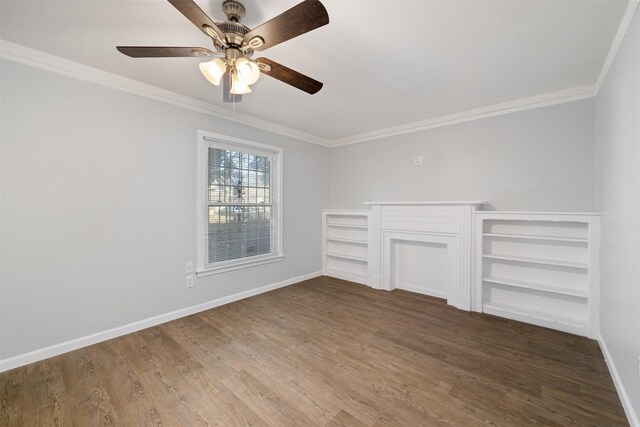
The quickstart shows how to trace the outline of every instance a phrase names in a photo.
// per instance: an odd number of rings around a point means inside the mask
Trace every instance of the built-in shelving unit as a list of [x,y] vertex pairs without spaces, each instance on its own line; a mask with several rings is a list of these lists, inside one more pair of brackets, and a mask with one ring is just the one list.
[[358,283],[367,284],[368,276],[368,225],[370,210],[342,210],[332,209],[323,211],[323,274],[329,276],[340,278]]
[[496,212],[475,212],[475,277],[474,310],[581,335],[596,336],[598,325],[598,305],[599,297],[598,280],[599,215],[595,214],[576,213]]

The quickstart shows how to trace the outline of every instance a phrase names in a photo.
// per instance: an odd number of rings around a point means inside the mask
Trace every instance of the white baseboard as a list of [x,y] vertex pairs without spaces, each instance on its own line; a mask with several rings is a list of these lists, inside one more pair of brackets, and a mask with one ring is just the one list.
[[616,389],[623,406],[626,415],[631,427],[640,427],[640,422],[638,416],[635,412],[630,399],[625,389],[605,341],[600,334],[597,339],[613,380]]
[[348,273],[330,270],[326,270],[323,274],[329,277],[332,277],[347,281],[353,282],[358,284],[367,285],[366,280],[361,277],[356,275],[352,275]]
[[319,271],[300,276],[276,283],[257,288],[213,300],[131,323],[105,331],[82,337],[36,350],[0,361],[0,372],[5,371],[55,356],[124,335],[200,312],[236,301],[317,277],[322,275]]
[[399,289],[421,294],[443,299],[447,299],[447,292],[445,291],[436,290],[419,287],[404,283],[396,283],[396,289]]

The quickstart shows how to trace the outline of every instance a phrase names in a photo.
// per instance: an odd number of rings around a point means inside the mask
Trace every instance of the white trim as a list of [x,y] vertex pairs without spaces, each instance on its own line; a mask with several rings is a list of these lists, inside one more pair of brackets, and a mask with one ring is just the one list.
[[429,206],[430,205],[482,205],[487,203],[484,201],[418,201],[414,202],[364,202],[364,204],[369,206],[374,205],[378,205],[382,206],[389,205],[400,205],[404,206],[425,205]]
[[528,110],[596,97],[595,84],[590,84],[584,86],[576,87],[534,96],[460,112],[452,114],[381,129],[336,139],[329,141],[329,147],[336,147],[374,140],[456,124]]
[[336,278],[342,280],[348,281],[359,284],[364,285],[368,285],[365,279],[356,275],[353,275],[349,273],[332,270],[327,270],[322,274],[328,277]]
[[232,264],[223,266],[202,269],[196,271],[196,277],[203,277],[251,267],[267,264],[284,260],[286,256],[282,255],[270,255],[265,257],[259,257],[243,258],[241,262],[236,262]]
[[635,412],[620,376],[605,341],[600,333],[597,338],[597,339],[614,383],[616,389],[631,427],[640,427],[640,420],[638,416]]
[[371,212],[370,211],[369,209],[363,210],[365,209],[322,209],[321,211],[329,215],[333,214],[348,215],[360,216],[361,215],[367,215]]
[[231,136],[212,132],[203,130],[198,130],[198,141],[209,139],[215,140],[224,144],[229,143],[233,145],[240,145],[252,149],[264,150],[265,152],[278,154],[282,154],[283,148],[278,146],[261,143]]
[[414,122],[349,136],[328,141],[330,147],[337,147],[430,129],[518,112],[596,97],[616,56],[628,29],[640,4],[640,0],[630,0],[604,63],[597,79],[593,84],[560,90],[526,98],[522,98],[502,103],[486,106],[449,115]]
[[617,32],[596,82],[583,86],[570,88],[526,98],[522,98],[502,103],[486,106],[449,115],[414,122],[349,136],[328,141],[330,147],[336,147],[368,141],[441,127],[523,111],[596,97],[616,56],[622,42],[640,4],[640,0],[630,0]]
[[296,129],[245,114],[236,112],[233,117],[227,109],[222,107],[91,67],[17,44],[0,39],[0,58],[56,73],[88,82],[148,98],[209,115],[327,147],[336,147],[410,133],[523,111],[591,98],[597,96],[638,7],[640,0],[631,0],[628,5],[608,54],[597,79],[594,83],[500,103],[446,115],[330,140]]
[[327,146],[328,142],[326,139],[295,129],[242,113],[232,111],[226,108],[131,79],[112,73],[88,66],[14,43],[0,39],[0,58],[69,77],[101,86],[144,97],[197,112],[297,139],[318,145]]
[[[284,259],[283,248],[283,160],[283,148],[198,129],[197,136],[197,167],[198,171],[197,186],[197,199],[196,204],[197,218],[196,236],[198,256],[197,271],[197,276],[206,276],[266,264]],[[203,237],[207,231],[203,228],[206,221],[205,211],[208,205],[206,189],[208,185],[207,175],[208,163],[203,156],[207,156],[205,152],[212,142],[224,149],[246,148],[252,152],[271,157],[272,163],[276,173],[272,175],[271,198],[272,202],[264,206],[271,206],[276,229],[275,237],[272,241],[273,245],[273,252],[263,255],[220,262],[209,264],[206,258],[207,249]]]
[[616,56],[620,46],[633,19],[635,13],[640,3],[640,0],[630,0],[615,37],[596,82],[586,85],[557,91],[526,98],[522,98],[502,103],[486,106],[449,115],[414,122],[349,136],[328,141],[330,147],[337,147],[430,129],[518,112],[591,98],[597,95]]
[[[392,264],[392,246],[394,242],[410,242],[433,243],[444,246],[446,253],[446,260],[445,262],[447,286],[444,297],[449,305],[468,310],[469,308],[459,307],[457,302],[461,280],[462,260],[460,248],[460,233],[429,232],[414,230],[392,230],[381,228],[381,246],[382,250],[381,255],[381,267],[382,289],[391,291],[399,287],[400,283],[396,282],[393,277]],[[413,289],[404,288],[413,292],[425,293],[416,291],[414,286]]]
[[608,72],[615,59],[615,58],[634,16],[640,2],[640,0],[631,0],[628,5],[624,15],[619,25],[618,30],[610,48],[609,52],[606,58],[598,78],[595,84],[595,93],[598,94],[606,78]]
[[425,288],[413,286],[405,283],[400,283],[396,282],[396,289],[403,290],[414,293],[416,293],[442,299],[447,300],[448,295],[446,291],[443,291]]
[[0,361],[0,372],[2,372],[88,346],[177,319],[217,307],[233,302],[321,276],[321,272],[317,271],[272,284],[238,293],[152,317],[111,329],[50,346],[9,358]]
[[331,140],[245,114],[236,112],[234,116],[225,108],[111,73],[0,39],[0,58],[63,75],[102,86],[148,98],[209,115],[327,147],[334,147],[399,135],[491,117],[594,97],[597,93],[595,84],[572,88],[484,107],[429,119]]
[[502,215],[500,214],[509,215],[515,215],[513,214],[522,215],[560,215],[583,216],[599,216],[602,214],[599,212],[556,212],[534,211],[474,211],[473,214],[476,215]]

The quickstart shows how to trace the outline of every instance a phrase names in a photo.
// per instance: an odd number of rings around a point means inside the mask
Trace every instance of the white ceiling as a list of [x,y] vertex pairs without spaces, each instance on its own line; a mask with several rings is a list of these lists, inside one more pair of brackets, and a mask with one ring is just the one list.
[[[265,56],[323,82],[325,87],[313,97],[264,75],[253,87],[254,91],[235,106],[236,111],[296,129],[329,140],[333,140],[500,103],[594,83],[598,77],[626,8],[628,1],[405,1],[323,0],[330,17],[330,24],[254,56]],[[0,38],[227,108],[222,101],[221,88],[210,85],[198,71],[198,58],[133,59],[116,52],[115,45],[165,45],[210,47],[210,41],[165,0],[132,1],[86,0],[7,1],[2,0]],[[252,28],[296,4],[297,0],[244,0],[247,12],[243,23]],[[222,20],[221,0],[196,0],[200,7],[215,20]]]

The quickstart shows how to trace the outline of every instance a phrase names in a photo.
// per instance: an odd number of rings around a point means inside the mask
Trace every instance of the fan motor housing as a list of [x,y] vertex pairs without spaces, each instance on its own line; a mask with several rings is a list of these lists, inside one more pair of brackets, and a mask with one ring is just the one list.
[[237,22],[229,21],[215,23],[224,32],[227,37],[228,42],[235,45],[241,46],[243,42],[244,35],[250,31],[249,28],[244,25]]
[[[227,17],[227,21],[217,22],[216,24],[224,33],[229,44],[234,48],[241,48],[244,44],[244,35],[248,33],[250,29],[239,21],[244,17],[246,10],[242,4],[235,0],[225,0],[222,5],[222,9]],[[215,49],[219,51],[224,51],[224,48],[214,40]],[[245,56],[251,56],[253,53],[253,49],[250,49],[245,52]]]
[[222,5],[222,9],[226,16],[229,21],[235,22],[239,22],[244,16],[246,12],[245,7],[239,2],[235,0],[225,0]]

